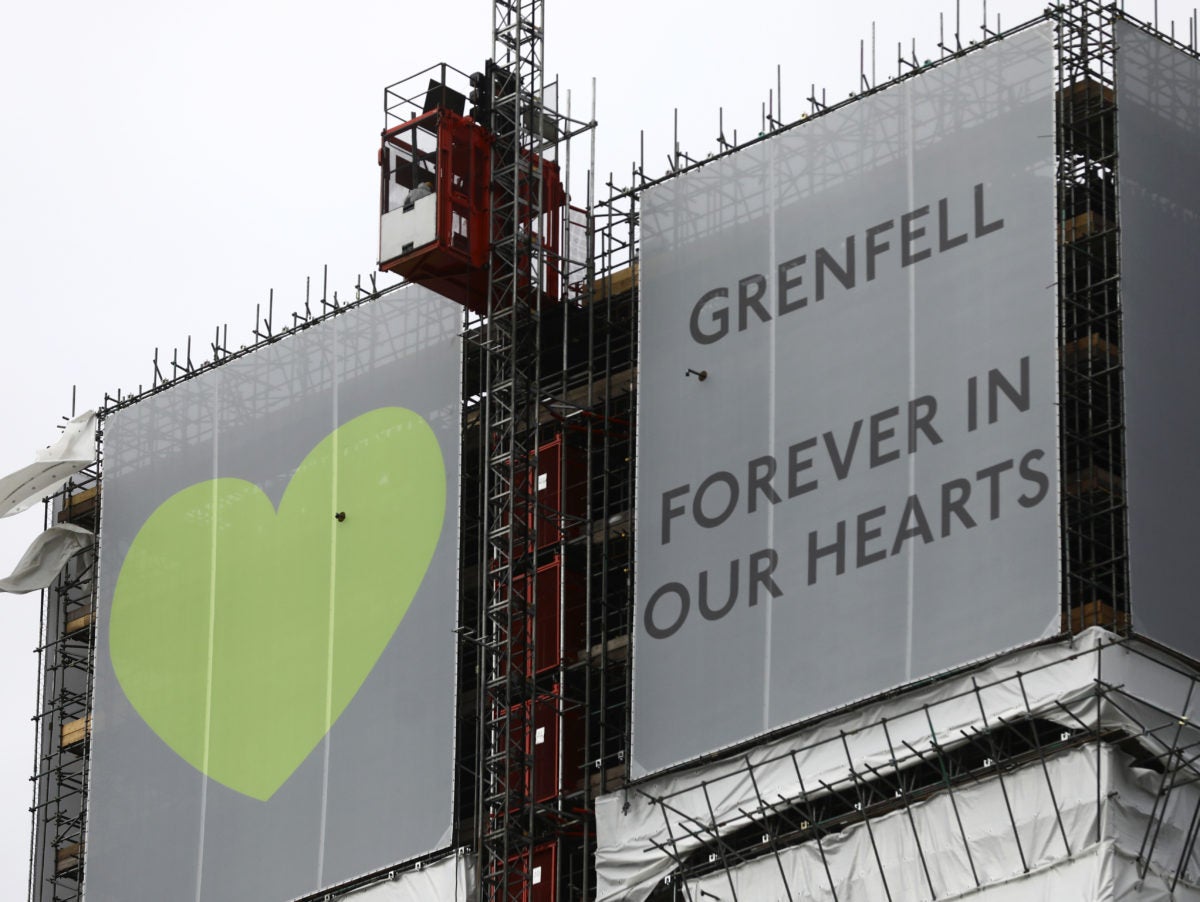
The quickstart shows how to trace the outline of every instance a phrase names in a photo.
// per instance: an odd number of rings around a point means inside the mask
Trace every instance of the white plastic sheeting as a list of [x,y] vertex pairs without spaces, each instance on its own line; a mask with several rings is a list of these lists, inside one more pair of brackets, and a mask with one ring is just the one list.
[[[824,861],[830,867],[828,876],[815,841],[783,850],[777,858],[770,855],[687,884],[693,899],[746,899],[787,901],[789,886],[793,895],[815,900],[883,899],[889,891],[893,899],[914,900],[951,897],[1023,875],[1022,854],[1029,869],[1041,869],[1068,856],[1063,834],[1074,852],[1096,843],[1096,753],[1090,749],[1079,749],[1051,760],[1047,766],[1062,816],[1063,831],[1054,817],[1055,804],[1039,766],[1006,776],[1004,788],[1008,791],[1020,841],[1020,851],[1009,822],[1000,783],[996,779],[956,791],[953,798],[945,792],[910,807],[911,825],[906,811],[895,811],[871,821],[871,834],[860,823],[823,840]],[[1109,770],[1108,755],[1103,755],[1103,770]],[[879,859],[877,864],[872,846],[872,834]]]
[[[872,820],[870,834],[861,823],[823,840],[824,864],[814,841],[687,883],[685,898],[769,902],[834,900],[849,902],[887,898],[909,900],[967,898],[1001,902],[1169,899],[1171,878],[1179,861],[1183,836],[1198,794],[1190,787],[1173,791],[1167,821],[1154,845],[1150,871],[1139,881],[1136,862],[1158,790],[1158,774],[1129,769],[1122,753],[1108,746],[1097,752],[1094,746],[1077,748],[1049,759],[1045,772],[1038,762],[1004,776],[1004,789],[996,778],[955,791],[954,800],[964,829],[960,834],[949,794],[941,793],[907,811],[896,811]],[[1174,899],[1195,898],[1195,887],[1181,880]],[[1185,830],[1173,829],[1181,817]],[[1007,812],[1012,807],[1015,834]]]
[[36,452],[34,462],[0,479],[0,517],[12,516],[29,508],[45,495],[50,493],[69,477],[96,460],[95,444],[96,416],[95,411],[87,411],[68,422],[62,435],[55,443]]
[[[738,754],[638,784],[597,800],[597,899],[641,902],[675,867],[665,848],[672,846],[678,856],[700,847],[713,832],[727,833],[749,823],[748,813],[763,806],[763,800],[796,799],[802,795],[801,778],[809,793],[824,784],[845,783],[851,766],[859,773],[915,763],[917,754],[965,743],[964,735],[993,728],[1000,720],[1023,719],[1029,714],[1075,730],[1097,726],[1124,728],[1158,753],[1177,741],[1181,748],[1200,740],[1200,730],[1180,723],[1181,715],[1194,721],[1200,713],[1200,693],[1191,692],[1192,679],[1162,654],[1138,641],[1122,642],[1101,628],[1092,628],[1068,641],[1013,653],[934,685],[837,714],[812,727]],[[978,803],[988,807],[991,830],[1011,833],[1004,809],[994,812],[986,796]],[[1024,807],[1053,823],[1053,807],[1032,798]],[[1090,797],[1095,807],[1095,776],[1093,772]]]
[[0,579],[0,592],[19,594],[40,590],[49,586],[73,556],[95,542],[95,536],[91,531],[72,524],[63,524],[48,528],[36,538],[24,554],[9,577]]
[[474,860],[465,853],[456,854],[425,865],[419,870],[411,870],[398,874],[395,879],[380,883],[342,897],[355,902],[458,902],[473,902],[477,897],[473,891],[474,879]]

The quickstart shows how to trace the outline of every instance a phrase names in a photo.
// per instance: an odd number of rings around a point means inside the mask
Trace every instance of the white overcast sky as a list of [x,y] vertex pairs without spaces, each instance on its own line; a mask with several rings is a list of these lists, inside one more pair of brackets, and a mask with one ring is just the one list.
[[[193,359],[202,358],[215,326],[228,323],[231,346],[248,342],[256,306],[274,287],[277,324],[302,305],[306,275],[319,284],[323,263],[341,297],[351,297],[356,274],[372,272],[376,258],[378,143],[384,86],[442,60],[470,73],[490,54],[491,4],[486,0],[344,0],[340,3],[116,0],[102,4],[69,1],[10,5],[0,40],[0,95],[4,104],[0,145],[0,343],[0,476],[31,461],[33,450],[52,441],[77,385],[79,410],[100,405],[104,395],[150,383],[152,352],[193,341]],[[954,2],[863,0],[686,4],[657,0],[546,0],[546,71],[572,92],[575,115],[586,118],[596,80],[598,174],[626,185],[644,128],[647,174],[662,174],[671,148],[673,111],[677,106],[682,148],[696,158],[715,151],[719,108],[724,107],[726,136],[744,138],[760,131],[761,109],[782,65],[784,120],[799,118],[812,82],[839,100],[858,88],[860,39],[866,39],[868,73],[873,20],[878,80],[896,74],[896,45],[916,37],[918,58],[936,58],[940,12],[945,12],[947,41],[953,32]],[[0,736],[0,899],[24,899],[28,855],[38,617],[38,596],[0,596]],[[7,574],[41,527],[41,509],[0,522],[0,575]],[[989,17],[1009,27],[1039,14],[1046,4],[1032,0],[990,0]],[[1191,3],[1161,0],[1160,24],[1187,39]],[[572,151],[573,190],[581,204],[589,151],[586,137]],[[962,0],[962,43],[979,37],[980,0]],[[1153,0],[1128,0],[1130,12],[1151,19]]]

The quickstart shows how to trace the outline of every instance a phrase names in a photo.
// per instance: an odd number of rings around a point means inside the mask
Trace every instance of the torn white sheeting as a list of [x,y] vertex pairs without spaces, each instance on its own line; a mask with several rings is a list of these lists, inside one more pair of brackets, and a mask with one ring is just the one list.
[[474,877],[474,860],[465,853],[458,853],[425,865],[419,870],[410,870],[398,873],[395,879],[384,881],[343,897],[358,902],[428,902],[433,899],[442,902],[473,902],[477,897],[473,891]]
[[[1185,849],[1187,828],[1200,793],[1191,785],[1175,787],[1168,796],[1164,826],[1153,830],[1160,774],[1130,767],[1128,756],[1110,746],[1085,745],[1049,758],[1045,771],[1037,761],[1005,775],[1003,789],[997,778],[956,789],[953,799],[947,793],[871,820],[870,833],[862,822],[823,839],[821,848],[811,841],[687,882],[687,899],[752,899],[758,902],[897,899],[914,900],[970,899],[991,902],[1079,902],[1197,900],[1195,858],[1186,860],[1173,897],[1169,888]],[[1143,876],[1135,860],[1143,847],[1151,863]]]
[[1110,898],[1118,902],[1200,902],[1200,887],[1193,863],[1190,878],[1182,878],[1171,888],[1174,876],[1173,871],[1165,872],[1154,866],[1142,879],[1136,858],[1137,848],[1129,849],[1113,846],[1109,862],[1108,876],[1112,886],[1112,896],[1097,896],[1104,899]]
[[[777,740],[693,768],[644,781],[597,800],[597,900],[641,901],[675,866],[664,848],[674,844],[677,855],[696,849],[712,831],[729,832],[750,823],[746,814],[762,807],[762,800],[798,799],[804,792],[819,796],[822,784],[845,784],[851,767],[859,774],[911,765],[937,745],[946,748],[963,744],[970,732],[988,730],[1001,720],[1023,719],[1028,712],[1072,730],[1092,727],[1102,717],[1104,725],[1123,726],[1152,746],[1172,742],[1169,733],[1181,714],[1194,720],[1200,713],[1200,693],[1189,693],[1191,680],[1152,648],[1136,641],[1118,642],[1118,636],[1094,627],[1068,641],[1014,652],[973,670],[899,696],[858,706]],[[1200,735],[1188,735],[1180,744],[1200,741]],[[1097,686],[1121,687],[1100,694]]]
[[47,494],[51,494],[65,480],[94,461],[96,457],[95,447],[96,415],[94,411],[87,411],[68,422],[61,437],[53,445],[35,452],[33,463],[0,479],[0,517],[7,517],[26,510]]
[[[1097,757],[1094,747],[1073,750],[1048,761],[1047,770],[1055,788],[1053,797],[1039,764],[1005,775],[1004,786],[1016,825],[1015,835],[1007,814],[1005,795],[998,780],[961,787],[952,796],[942,792],[923,802],[871,819],[869,833],[861,822],[823,839],[820,848],[812,841],[780,851],[688,883],[687,899],[753,899],[757,902],[786,902],[790,897],[816,900],[891,899],[920,900],[950,898],[1020,877],[1028,870],[1041,870],[1097,843]],[[1044,895],[1040,893],[1021,897],[1090,900],[1099,896],[1082,894]],[[1107,749],[1101,757],[1102,780],[1107,780],[1111,754]],[[1055,816],[1055,799],[1062,816],[1062,830]]]
[[[1112,854],[1108,863],[1107,884],[1111,886],[1111,895],[1096,895],[1097,899],[1134,900],[1142,902],[1200,902],[1200,863],[1194,842],[1188,843],[1189,828],[1200,804],[1200,787],[1187,772],[1168,770],[1165,774],[1145,768],[1134,768],[1114,749],[1113,758],[1115,764],[1102,787],[1104,802],[1104,835],[1112,842]],[[1183,755],[1194,762],[1194,752],[1188,751]],[[1144,871],[1138,860],[1150,862]],[[1189,742],[1185,735],[1180,742]],[[1178,871],[1178,881],[1172,889]]]
[[64,524],[48,528],[37,537],[29,547],[10,576],[0,580],[0,592],[22,594],[46,588],[51,584],[73,556],[96,542],[94,534],[88,530],[71,524]]

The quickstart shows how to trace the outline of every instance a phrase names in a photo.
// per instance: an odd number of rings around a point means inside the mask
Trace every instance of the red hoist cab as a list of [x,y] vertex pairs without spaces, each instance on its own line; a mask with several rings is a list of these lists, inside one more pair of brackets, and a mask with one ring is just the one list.
[[[492,134],[464,112],[464,96],[431,79],[423,104],[424,111],[384,131],[380,156],[382,178],[379,267],[427,287],[481,314],[488,310],[489,225],[492,215],[491,162]],[[535,254],[520,255],[525,288],[540,281],[542,300],[556,301],[559,295],[559,245],[564,197],[557,165],[534,156],[530,184],[522,187],[517,232],[542,246],[544,264],[534,271]],[[535,213],[528,202],[533,184],[542,186],[541,210]]]

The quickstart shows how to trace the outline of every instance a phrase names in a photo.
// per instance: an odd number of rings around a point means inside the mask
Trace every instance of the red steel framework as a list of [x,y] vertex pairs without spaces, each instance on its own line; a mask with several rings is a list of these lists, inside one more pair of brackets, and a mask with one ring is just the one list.
[[[501,208],[492,179],[493,132],[473,119],[440,104],[449,91],[426,90],[434,99],[423,104],[432,108],[383,132],[379,160],[382,171],[380,199],[381,211],[380,269],[424,285],[482,315],[488,312],[491,234],[508,228],[504,221],[492,223]],[[557,302],[561,289],[560,245],[565,194],[556,162],[526,151],[521,162],[529,168],[529,178],[520,181],[514,234],[517,287],[529,304]]]

